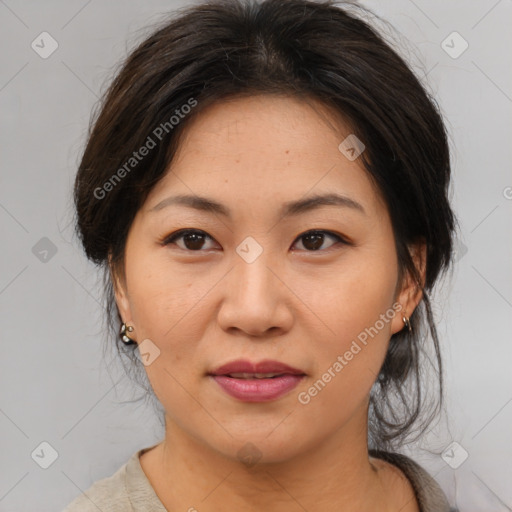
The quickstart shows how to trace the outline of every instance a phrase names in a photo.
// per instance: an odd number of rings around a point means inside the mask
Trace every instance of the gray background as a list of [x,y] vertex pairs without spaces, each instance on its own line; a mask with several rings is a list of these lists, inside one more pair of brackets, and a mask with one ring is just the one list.
[[[0,284],[1,356],[0,365],[0,511],[58,511],[94,481],[114,473],[136,450],[158,442],[163,432],[150,406],[122,403],[134,397],[134,388],[116,365],[113,351],[104,358],[101,331],[102,306],[95,267],[86,261],[73,236],[71,190],[91,111],[118,61],[141,39],[140,29],[161,19],[161,14],[186,3],[177,1],[0,1],[0,84],[1,176],[0,187],[1,263]],[[438,479],[451,500],[464,511],[512,510],[511,462],[512,382],[510,367],[512,352],[512,243],[511,109],[512,96],[510,59],[512,1],[449,1],[394,0],[363,2],[396,27],[400,49],[437,98],[446,118],[453,148],[453,203],[462,225],[455,272],[434,300],[447,374],[448,424],[443,424],[410,452]],[[44,60],[30,45],[45,30],[59,43],[56,51]],[[454,441],[458,443],[448,457],[430,456],[423,447],[442,451]],[[59,456],[47,470],[39,466],[50,460],[51,450],[40,442],[48,442]],[[449,35],[456,30],[470,47],[454,59],[464,41]]]

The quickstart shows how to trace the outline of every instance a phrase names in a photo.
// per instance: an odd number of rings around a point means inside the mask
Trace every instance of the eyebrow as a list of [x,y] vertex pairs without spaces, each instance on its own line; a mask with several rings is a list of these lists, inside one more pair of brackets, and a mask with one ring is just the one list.
[[[363,214],[366,214],[363,206],[356,201],[346,196],[334,193],[326,193],[328,194],[315,195],[294,201],[285,202],[282,206],[278,215],[279,217],[296,216],[313,210],[323,206],[336,206],[350,208]],[[202,211],[218,214],[231,219],[231,212],[229,208],[222,204],[212,199],[195,195],[178,195],[165,198],[148,211],[155,212],[172,205],[180,205]]]

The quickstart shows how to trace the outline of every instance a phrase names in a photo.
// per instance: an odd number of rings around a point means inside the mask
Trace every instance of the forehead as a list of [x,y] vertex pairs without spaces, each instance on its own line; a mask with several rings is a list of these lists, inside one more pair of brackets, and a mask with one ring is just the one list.
[[270,154],[275,158],[279,153],[288,154],[293,148],[293,153],[290,158],[313,151],[316,156],[321,151],[334,144],[336,148],[341,140],[351,133],[347,123],[336,113],[317,100],[310,98],[301,99],[282,95],[257,95],[248,97],[241,97],[223,100],[208,106],[193,119],[184,130],[184,137],[179,147],[188,151],[210,151],[222,145],[223,150],[229,149],[225,156],[240,154],[243,150],[263,156]]
[[353,198],[364,205],[367,212],[376,214],[383,206],[380,196],[359,159],[351,160],[338,147],[352,132],[340,116],[318,101],[311,99],[305,100],[284,96],[261,95],[221,101],[205,108],[185,128],[179,146],[167,173],[152,191],[147,202],[147,209],[152,208],[170,192],[214,196],[229,203],[240,202],[248,208],[254,201],[269,206],[274,199],[282,203],[310,194],[336,192]]

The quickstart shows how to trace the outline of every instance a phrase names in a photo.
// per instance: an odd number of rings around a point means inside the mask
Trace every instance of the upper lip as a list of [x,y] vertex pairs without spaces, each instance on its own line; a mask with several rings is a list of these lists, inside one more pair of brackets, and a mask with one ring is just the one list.
[[225,364],[219,367],[215,370],[209,373],[209,375],[226,375],[235,373],[266,374],[264,373],[306,375],[303,371],[278,361],[270,360],[264,360],[257,363],[246,360],[237,360]]

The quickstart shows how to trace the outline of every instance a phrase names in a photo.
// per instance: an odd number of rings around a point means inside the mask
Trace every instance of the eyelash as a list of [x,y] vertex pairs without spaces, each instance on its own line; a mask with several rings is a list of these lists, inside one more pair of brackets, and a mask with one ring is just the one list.
[[[203,235],[207,238],[214,240],[210,235],[203,231],[195,229],[183,229],[185,230],[180,230],[168,236],[160,242],[164,246],[172,244],[177,240],[182,238],[187,235],[192,234],[198,234]],[[334,238],[339,242],[345,245],[352,245],[346,239],[331,231],[325,230],[310,230],[303,233],[296,238],[296,241],[308,235],[324,234]],[[323,252],[327,251],[337,244],[335,244],[327,249],[311,250],[304,249],[307,252],[312,253]],[[180,249],[190,252],[204,252],[204,250],[200,249],[199,250],[183,249],[180,246]]]

